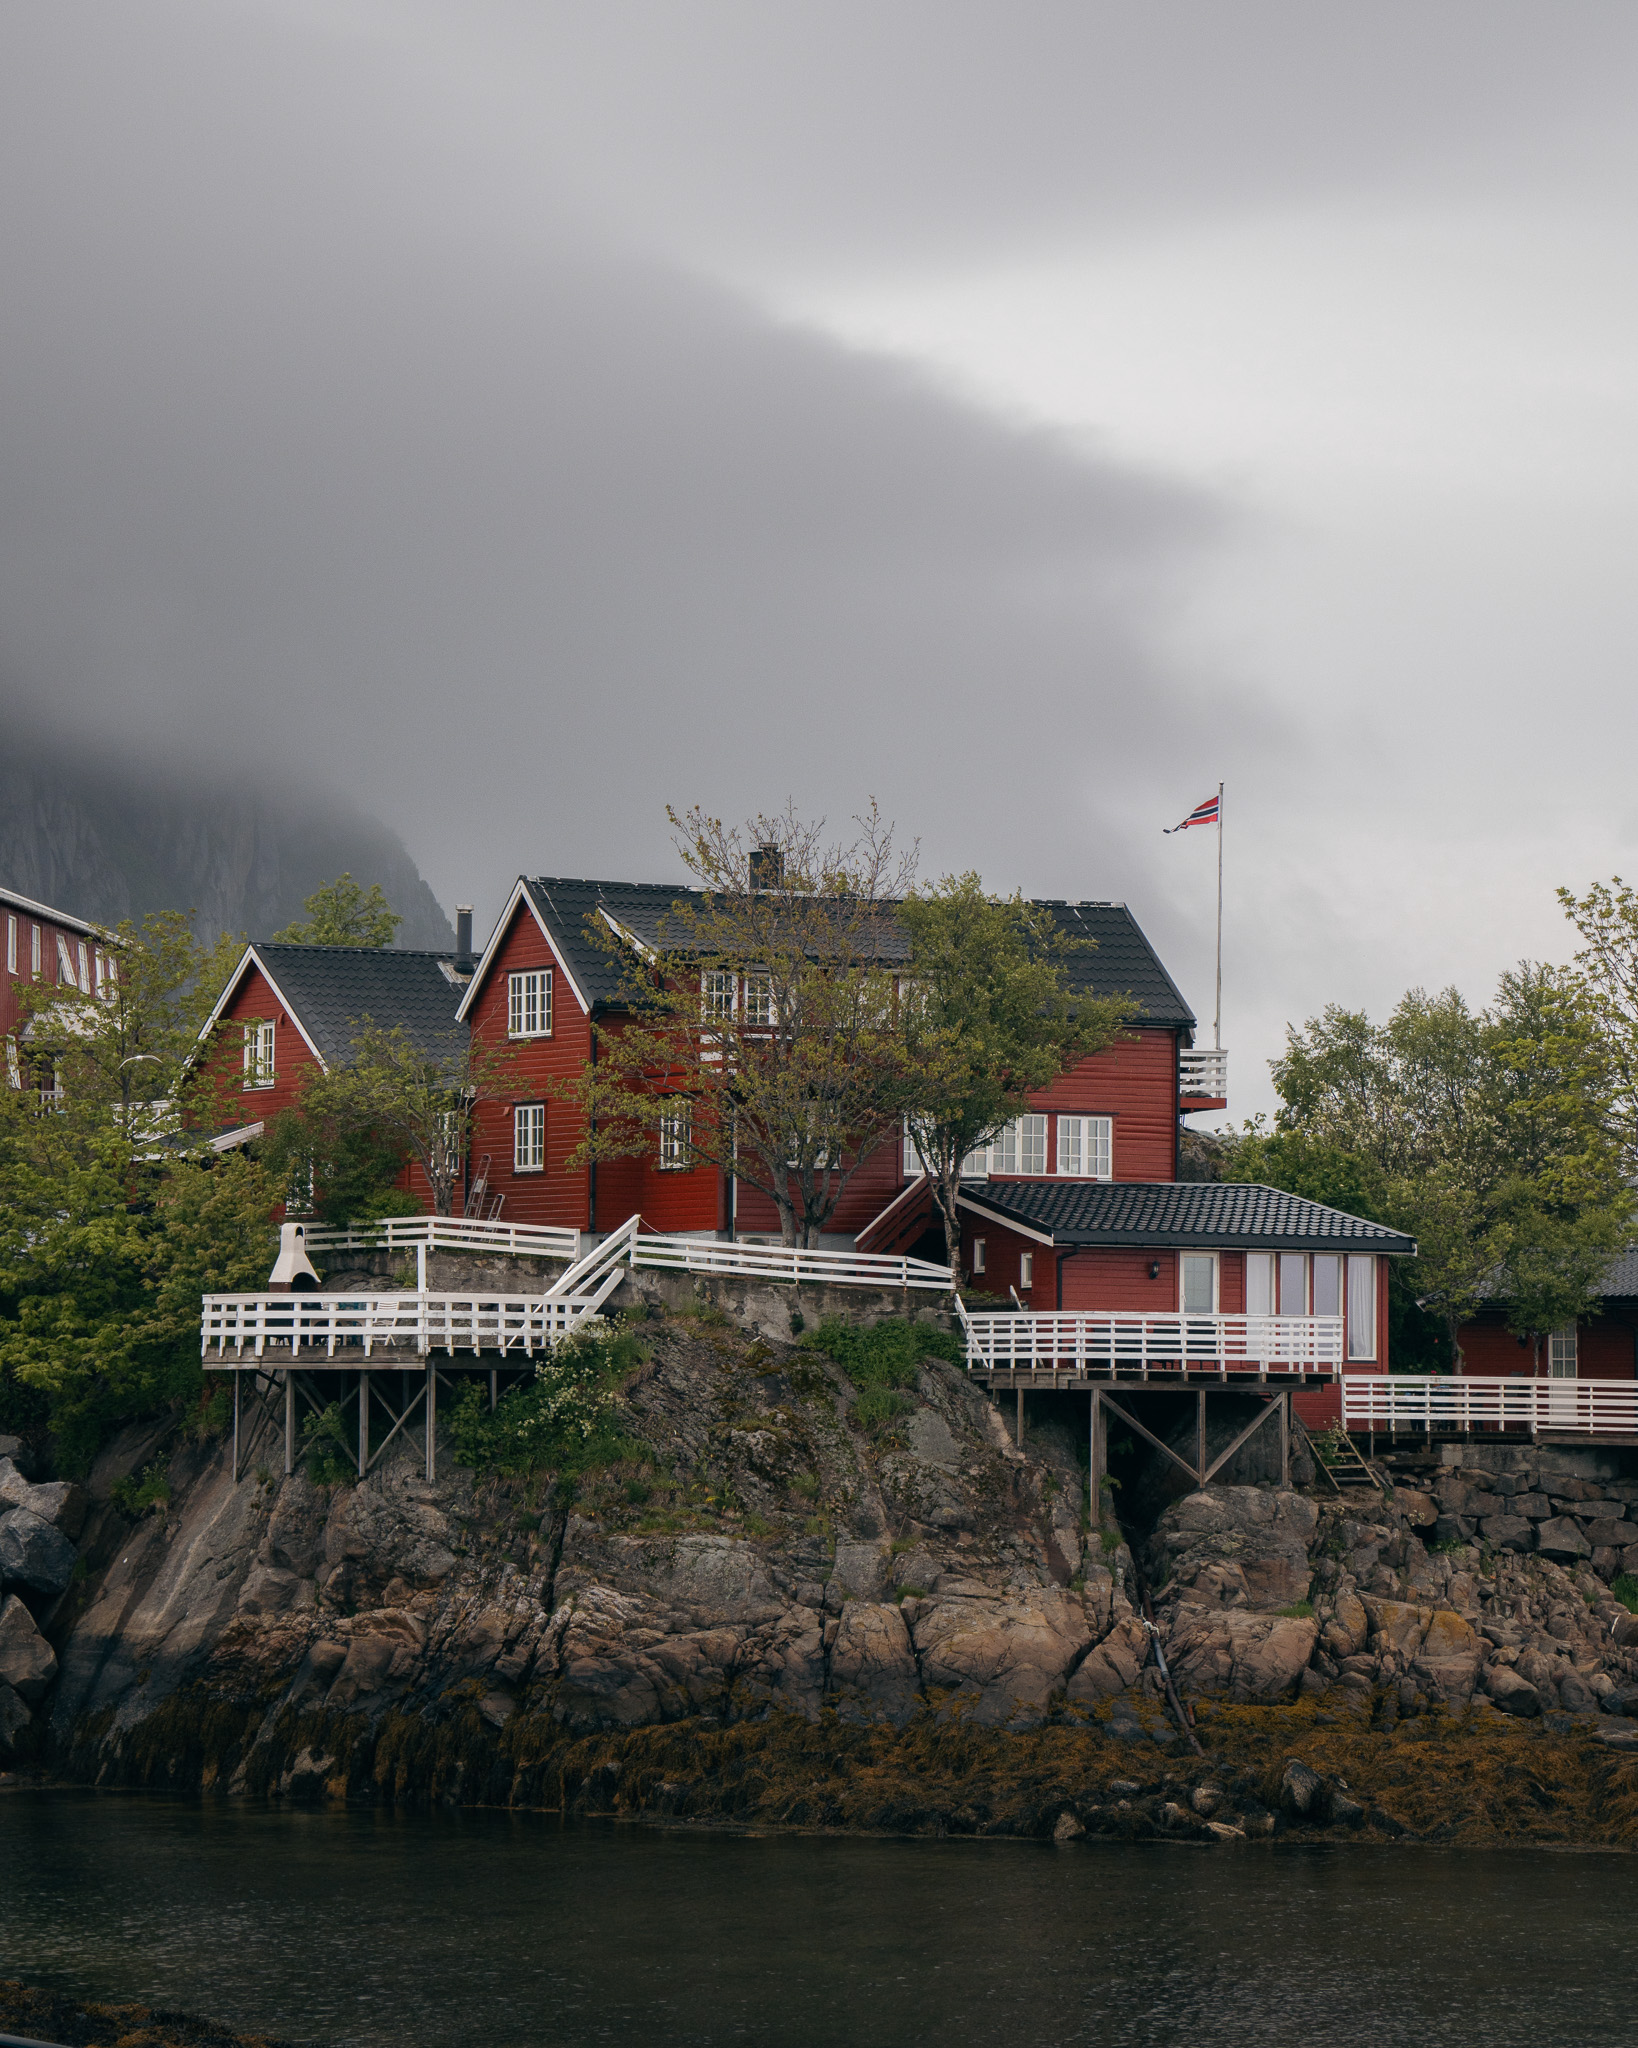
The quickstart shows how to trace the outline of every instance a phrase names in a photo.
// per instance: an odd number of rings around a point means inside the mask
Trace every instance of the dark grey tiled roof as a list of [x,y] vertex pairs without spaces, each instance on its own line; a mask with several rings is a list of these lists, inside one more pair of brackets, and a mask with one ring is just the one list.
[[1269,1187],[1252,1184],[1182,1183],[1113,1183],[1009,1180],[966,1184],[963,1194],[972,1202],[1050,1235],[1055,1244],[1070,1246],[1242,1247],[1275,1250],[1368,1250],[1413,1255],[1415,1241],[1385,1227]]
[[1629,1298],[1638,1297],[1638,1246],[1629,1246],[1614,1262],[1605,1277],[1601,1291],[1604,1296]]
[[419,1049],[430,1054],[449,1054],[465,1041],[466,1029],[454,1016],[465,987],[448,979],[443,965],[452,955],[409,950],[268,943],[259,943],[254,949],[328,1065],[346,1064],[365,1017],[387,1030],[400,1025]]
[[[678,943],[681,935],[668,915],[674,903],[695,893],[680,886],[537,877],[523,882],[566,967],[592,1006],[616,1001],[622,976],[617,965],[588,935],[587,920],[602,910],[644,944],[657,947]],[[1128,994],[1138,1002],[1141,1022],[1192,1029],[1195,1018],[1129,910],[1121,903],[1044,903],[1069,937],[1095,942],[1096,951],[1067,953],[1064,963],[1070,986],[1093,995]]]

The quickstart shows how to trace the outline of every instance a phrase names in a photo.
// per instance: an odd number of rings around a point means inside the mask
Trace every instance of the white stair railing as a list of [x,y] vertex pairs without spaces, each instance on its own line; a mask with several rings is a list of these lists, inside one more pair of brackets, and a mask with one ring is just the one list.
[[308,1250],[396,1250],[416,1247],[574,1260],[580,1251],[580,1233],[571,1228],[420,1215],[342,1226],[304,1225],[303,1238]]

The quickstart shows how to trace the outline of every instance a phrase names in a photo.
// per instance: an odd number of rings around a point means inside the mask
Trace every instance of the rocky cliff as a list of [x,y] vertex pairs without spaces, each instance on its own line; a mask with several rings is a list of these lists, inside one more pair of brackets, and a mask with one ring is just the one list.
[[12,748],[0,772],[0,885],[73,914],[109,924],[161,910],[197,909],[199,935],[208,941],[224,930],[263,938],[301,915],[304,901],[322,883],[347,870],[365,884],[378,881],[404,921],[397,938],[403,946],[430,948],[453,944],[450,923],[395,832],[341,805],[317,803],[305,792],[257,787],[253,778],[199,775],[172,779],[150,770],[86,761],[42,741]]
[[[906,1411],[868,1427],[851,1380],[827,1359],[706,1311],[646,1323],[647,1358],[622,1395],[633,1456],[580,1482],[480,1479],[444,1458],[432,1484],[409,1445],[356,1486],[263,1475],[234,1486],[215,1441],[165,1440],[170,1501],[133,1518],[117,1482],[154,1462],[158,1433],[121,1441],[80,1489],[34,1485],[0,1463],[0,1728],[19,1759],[89,1780],[299,1797],[422,1798],[844,1824],[1254,1832],[1282,1825],[1418,1826],[1427,1759],[1366,1802],[1372,1743],[1462,1736],[1475,1758],[1550,1738],[1579,1760],[1564,1783],[1577,1828],[1624,1840],[1638,1817],[1638,1624],[1590,1564],[1595,1524],[1632,1528],[1638,1485],[1515,1473],[1563,1530],[1525,1553],[1462,1539],[1498,1475],[1434,1469],[1395,1492],[1317,1496],[1268,1484],[1216,1486],[1171,1502],[1135,1556],[1090,1514],[1073,1439],[1033,1423],[1022,1451],[962,1370],[928,1358]],[[1139,1563],[1155,1589],[1157,1634],[1197,1725],[1186,1735],[1164,1704],[1137,1598]],[[1285,1747],[1323,1731],[1314,1787],[1287,1786]]]

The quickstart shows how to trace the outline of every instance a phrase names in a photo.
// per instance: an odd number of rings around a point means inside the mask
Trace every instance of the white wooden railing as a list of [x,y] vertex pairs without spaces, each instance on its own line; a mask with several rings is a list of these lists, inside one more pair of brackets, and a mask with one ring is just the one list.
[[421,1356],[435,1351],[534,1355],[547,1350],[601,1305],[611,1286],[598,1292],[564,1297],[441,1294],[408,1292],[342,1296],[317,1293],[205,1295],[202,1304],[202,1352],[207,1359],[249,1355],[260,1359],[269,1352],[323,1353],[344,1362],[397,1351]]
[[731,1275],[793,1284],[807,1282],[899,1289],[911,1288],[950,1291],[953,1285],[949,1267],[907,1257],[802,1249],[680,1236],[638,1235],[632,1238],[628,1257],[633,1266],[665,1268],[701,1274]]
[[1532,1433],[1638,1434],[1638,1381],[1464,1376],[1423,1376],[1351,1373],[1343,1376],[1343,1422],[1348,1430],[1408,1433],[1500,1429]]
[[429,1249],[460,1250],[573,1260],[579,1252],[580,1233],[570,1228],[421,1215],[341,1226],[304,1225],[303,1240],[310,1251],[408,1249],[423,1245]]
[[1145,1315],[1104,1311],[1004,1312],[967,1313],[958,1303],[966,1338],[968,1368],[989,1371],[1172,1373],[1186,1371],[1288,1371],[1337,1373],[1344,1359],[1344,1323],[1341,1318],[1179,1314]]
[[1179,1096],[1197,1096],[1227,1098],[1227,1050],[1212,1048],[1193,1048],[1179,1051]]
[[554,1282],[554,1291],[613,1263],[788,1282],[826,1282],[843,1285],[951,1290],[953,1280],[948,1266],[899,1256],[791,1248],[744,1242],[727,1243],[708,1237],[644,1233],[636,1215],[585,1251],[583,1234],[567,1228],[424,1216],[339,1227],[304,1225],[304,1242],[309,1251],[428,1249],[464,1250],[568,1260],[571,1267]]

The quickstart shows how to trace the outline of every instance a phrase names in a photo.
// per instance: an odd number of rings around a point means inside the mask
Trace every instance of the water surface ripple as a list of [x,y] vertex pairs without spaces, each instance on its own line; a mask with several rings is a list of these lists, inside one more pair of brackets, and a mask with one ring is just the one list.
[[109,1796],[19,1792],[0,1797],[0,1973],[80,1994],[178,2007],[301,2040],[446,2048],[631,2043],[871,2048],[955,2042],[966,2048],[1255,2044],[1255,2048],[1472,2048],[1629,2048],[1638,2038],[1638,2000],[1627,1966],[1638,1901],[1638,1857],[1397,1848],[1208,1851],[1181,1847],[722,1837],[500,1815],[290,1811]]

